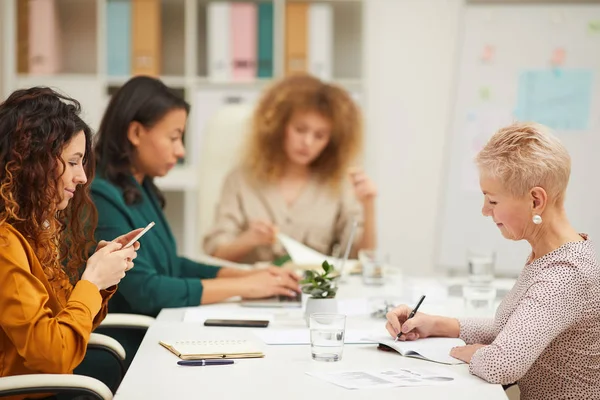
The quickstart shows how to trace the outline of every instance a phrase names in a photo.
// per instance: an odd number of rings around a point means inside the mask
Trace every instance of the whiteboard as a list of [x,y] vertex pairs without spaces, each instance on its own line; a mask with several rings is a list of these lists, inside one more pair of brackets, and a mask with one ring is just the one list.
[[[465,8],[461,52],[458,58],[456,90],[454,98],[454,110],[447,143],[444,188],[441,195],[436,243],[437,268],[448,270],[466,270],[466,254],[470,248],[496,251],[496,270],[498,274],[515,275],[521,270],[530,249],[526,241],[516,242],[504,239],[491,219],[482,216],[483,196],[479,190],[477,173],[473,161],[477,151],[498,128],[515,120],[520,115],[539,115],[538,119],[562,118],[566,121],[553,121],[555,132],[568,149],[572,158],[572,172],[565,205],[569,219],[578,231],[588,233],[600,249],[600,28],[600,4],[572,5],[469,5]],[[533,76],[539,78],[538,95],[551,97],[540,107],[550,111],[542,116],[539,110],[524,110],[522,97],[532,94],[526,81]],[[564,97],[550,93],[564,84],[570,91]],[[562,78],[566,79],[548,85],[548,80]],[[590,84],[584,83],[587,77],[591,76]],[[590,114],[583,120],[584,110]]]

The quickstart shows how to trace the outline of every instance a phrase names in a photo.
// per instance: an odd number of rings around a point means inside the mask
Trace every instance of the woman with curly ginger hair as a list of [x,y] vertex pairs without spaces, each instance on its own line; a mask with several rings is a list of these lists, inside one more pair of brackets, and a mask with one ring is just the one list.
[[[278,230],[325,254],[331,254],[335,245],[345,246],[349,239],[353,220],[359,223],[351,255],[355,255],[359,249],[375,247],[375,205],[376,189],[371,180],[359,169],[351,167],[362,148],[362,123],[359,110],[347,92],[337,86],[325,83],[309,75],[300,74],[285,78],[274,85],[264,94],[254,114],[252,128],[242,163],[229,174],[225,181],[216,214],[214,226],[204,239],[204,248],[207,253],[220,258],[241,262],[274,261],[286,254],[276,240]],[[348,175],[350,186],[344,179]]]
[[40,87],[13,92],[0,106],[0,249],[0,351],[2,358],[0,365],[0,377],[36,373],[71,373],[84,357],[90,334],[106,315],[106,306],[119,281],[132,266],[139,244],[125,249],[120,249],[137,231],[118,238],[112,242],[101,242],[93,255],[88,258],[96,222],[96,212],[89,197],[88,180],[94,174],[94,161],[91,146],[91,129],[79,118],[80,106],[76,101],[58,94],[50,89]]

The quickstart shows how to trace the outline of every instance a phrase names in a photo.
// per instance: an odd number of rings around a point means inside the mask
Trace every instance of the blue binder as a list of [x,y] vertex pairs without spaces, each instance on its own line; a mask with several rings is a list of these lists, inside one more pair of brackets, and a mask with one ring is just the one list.
[[129,76],[131,73],[131,4],[130,0],[107,0],[107,7],[107,74],[110,76]]

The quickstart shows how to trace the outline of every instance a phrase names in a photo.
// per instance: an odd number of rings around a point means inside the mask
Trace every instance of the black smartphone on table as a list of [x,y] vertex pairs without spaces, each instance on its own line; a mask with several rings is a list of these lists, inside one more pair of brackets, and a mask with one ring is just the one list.
[[244,320],[212,319],[208,319],[204,321],[204,326],[220,327],[237,327],[260,328],[266,328],[269,324],[269,320]]

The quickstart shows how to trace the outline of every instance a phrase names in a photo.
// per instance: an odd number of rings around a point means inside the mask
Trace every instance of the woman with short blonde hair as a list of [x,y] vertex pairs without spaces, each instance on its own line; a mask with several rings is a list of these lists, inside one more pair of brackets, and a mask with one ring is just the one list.
[[509,384],[518,383],[522,399],[563,398],[600,399],[600,329],[600,269],[593,246],[585,234],[579,234],[569,223],[564,207],[565,196],[570,174],[571,160],[566,148],[540,124],[516,123],[497,132],[478,155],[476,160],[480,171],[480,182],[484,197],[483,215],[491,217],[504,237],[511,240],[528,240],[532,250],[524,268],[513,288],[505,297],[497,310],[495,319],[455,319],[419,313],[407,321],[408,307],[402,306],[388,314],[387,330],[394,336],[400,334],[400,341],[432,336],[461,337],[468,345],[453,349],[451,355],[468,363],[472,373],[492,383]]
[[362,248],[373,248],[375,244],[375,186],[362,170],[351,167],[361,152],[363,137],[361,112],[347,91],[337,86],[323,82],[308,74],[291,75],[277,82],[264,93],[255,111],[243,158],[240,163],[226,178],[218,205],[214,225],[203,241],[206,253],[225,259],[242,262],[273,261],[285,255],[285,251],[276,241],[276,232],[281,232],[325,254],[331,254],[335,246],[347,246],[354,220],[358,225],[352,255]]

